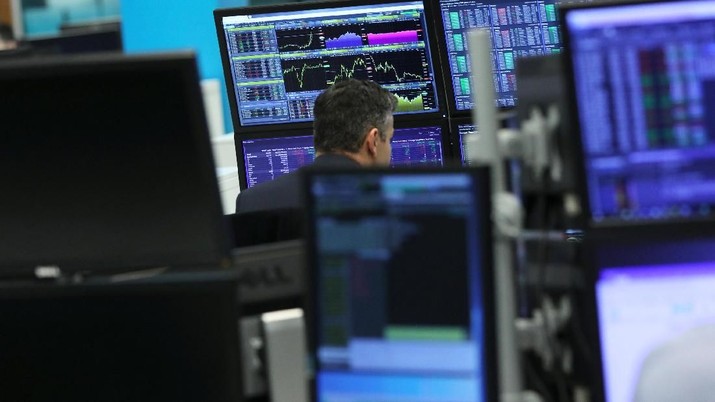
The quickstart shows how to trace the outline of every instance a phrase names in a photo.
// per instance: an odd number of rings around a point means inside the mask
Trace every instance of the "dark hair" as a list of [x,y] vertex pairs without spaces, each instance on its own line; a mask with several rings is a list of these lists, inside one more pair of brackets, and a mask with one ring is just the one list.
[[352,152],[358,152],[368,130],[374,127],[378,128],[383,139],[386,135],[386,126],[388,117],[392,115],[397,105],[397,98],[375,82],[351,79],[338,82],[321,93],[316,99],[314,109],[314,143],[316,150],[323,152],[345,151]]

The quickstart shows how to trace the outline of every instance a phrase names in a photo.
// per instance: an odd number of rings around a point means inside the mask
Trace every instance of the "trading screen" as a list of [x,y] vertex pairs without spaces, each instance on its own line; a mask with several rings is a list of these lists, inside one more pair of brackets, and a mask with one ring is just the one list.
[[441,126],[428,126],[424,127],[417,127],[396,129],[392,141],[392,149],[391,166],[439,165],[443,165],[442,130]]
[[577,10],[568,10],[566,25],[572,49],[573,81],[576,94],[591,216],[595,223],[712,217],[715,201],[715,68],[715,1],[685,1]]
[[466,136],[470,134],[476,134],[477,130],[476,125],[469,123],[463,124],[458,124],[457,129],[458,138],[459,142],[459,147],[461,155],[461,161],[463,166],[469,165],[467,149]]
[[244,165],[247,187],[252,187],[263,182],[269,181],[298,169],[303,166],[312,163],[315,157],[315,153],[312,134],[308,133],[304,135],[283,137],[248,139],[242,139]]
[[246,126],[311,121],[313,117],[313,104],[318,94],[335,82],[349,78],[370,79],[377,82],[398,97],[397,113],[413,113],[436,112],[439,108],[423,4],[421,0],[362,6],[345,6],[337,4],[331,7],[312,9],[308,4],[303,11],[285,11],[251,15],[228,15],[221,18],[227,53],[223,58],[229,61],[233,89],[240,126]]
[[519,57],[541,55],[560,52],[560,37],[555,3],[553,0],[515,1],[439,0],[440,10],[444,31],[441,40],[446,51],[447,59],[451,73],[455,107],[457,111],[471,110],[473,106],[471,94],[471,69],[467,44],[467,31],[476,28],[490,29],[492,48],[492,64],[494,84],[497,94],[497,107],[512,107],[516,105],[516,84],[515,59]]

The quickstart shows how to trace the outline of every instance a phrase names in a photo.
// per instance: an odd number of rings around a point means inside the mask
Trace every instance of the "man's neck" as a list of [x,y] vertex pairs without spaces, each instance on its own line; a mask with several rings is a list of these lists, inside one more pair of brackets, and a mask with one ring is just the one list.
[[328,152],[316,151],[316,158],[322,155],[341,155],[349,158],[353,160],[362,166],[371,166],[371,160],[364,155],[357,153],[350,152],[346,151],[338,151]]

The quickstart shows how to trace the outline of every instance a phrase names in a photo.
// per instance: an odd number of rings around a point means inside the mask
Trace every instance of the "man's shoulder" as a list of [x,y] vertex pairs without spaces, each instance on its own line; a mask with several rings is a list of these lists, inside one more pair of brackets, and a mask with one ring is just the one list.
[[238,195],[236,206],[236,213],[240,213],[278,209],[298,209],[302,207],[302,174],[307,170],[315,170],[337,168],[359,168],[360,166],[356,161],[347,156],[339,154],[324,154],[317,157],[312,164],[303,167],[293,172],[281,176],[273,180],[268,181],[242,191]]
[[275,179],[241,191],[238,196],[237,200],[236,213],[242,213],[275,209],[294,208],[299,208],[301,204],[300,175],[299,171],[295,171],[281,176]]

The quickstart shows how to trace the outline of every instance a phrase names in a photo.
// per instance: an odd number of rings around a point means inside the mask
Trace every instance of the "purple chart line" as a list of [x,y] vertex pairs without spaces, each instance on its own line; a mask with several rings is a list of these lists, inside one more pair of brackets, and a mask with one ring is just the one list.
[[410,30],[408,31],[403,31],[387,33],[371,34],[367,34],[368,44],[371,45],[381,45],[401,43],[407,43],[418,42],[418,34],[416,30]]

